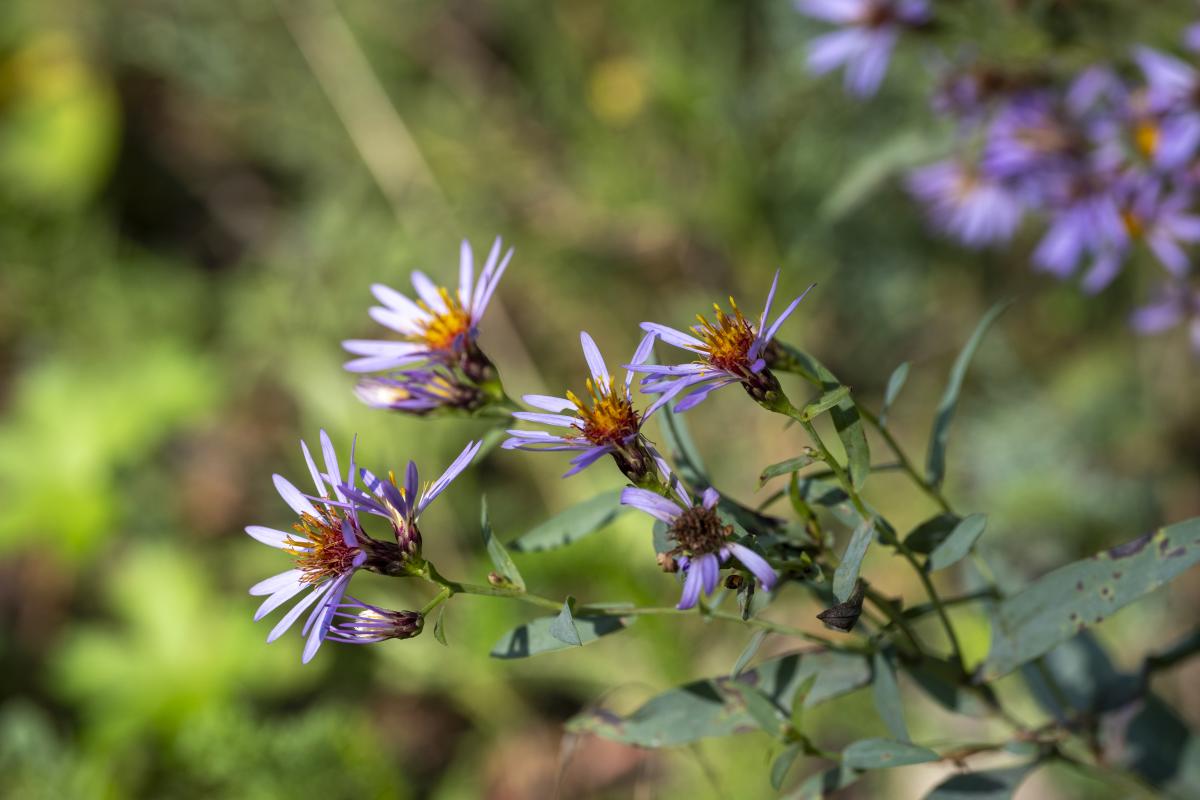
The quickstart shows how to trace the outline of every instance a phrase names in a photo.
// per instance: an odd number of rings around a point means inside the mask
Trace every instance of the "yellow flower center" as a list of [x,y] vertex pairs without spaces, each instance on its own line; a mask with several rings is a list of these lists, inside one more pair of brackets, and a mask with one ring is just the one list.
[[610,378],[608,392],[602,395],[591,379],[586,383],[590,397],[590,407],[572,392],[567,391],[567,398],[575,404],[580,422],[581,435],[593,445],[607,445],[622,446],[628,438],[638,432],[640,425],[639,415],[624,392],[617,393],[614,380]]
[[1143,220],[1131,210],[1126,209],[1120,212],[1121,218],[1125,228],[1130,237],[1134,239],[1139,239],[1144,233],[1145,229],[1145,225]]
[[715,325],[701,315],[696,315],[700,324],[693,328],[703,343],[703,353],[710,364],[727,372],[738,373],[746,371],[749,367],[749,351],[755,340],[756,334],[752,327],[739,310],[732,296],[729,299],[733,315],[728,315],[715,303]]
[[444,351],[453,349],[458,342],[469,333],[471,324],[470,315],[461,302],[442,286],[438,291],[446,311],[440,312],[436,311],[423,301],[418,301],[418,305],[432,317],[428,320],[421,323],[422,329],[420,333],[409,335],[408,340],[426,344],[431,350]]
[[1151,120],[1142,120],[1137,123],[1133,132],[1134,145],[1141,155],[1148,158],[1153,157],[1158,149],[1160,141],[1160,128]]
[[318,583],[326,579],[347,573],[353,568],[353,562],[358,553],[358,548],[346,546],[342,532],[342,522],[337,513],[331,510],[325,510],[320,518],[305,513],[293,527],[295,534],[290,534],[283,549],[296,559],[299,569],[304,573],[301,580],[307,583]]

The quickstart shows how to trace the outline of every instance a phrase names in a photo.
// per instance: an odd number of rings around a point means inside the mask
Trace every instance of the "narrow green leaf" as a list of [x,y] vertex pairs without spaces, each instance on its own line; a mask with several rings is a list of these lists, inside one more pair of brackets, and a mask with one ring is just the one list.
[[975,543],[985,530],[987,521],[986,515],[977,513],[963,518],[954,528],[946,539],[936,546],[930,554],[927,566],[929,571],[937,571],[953,565],[969,554]]
[[628,716],[621,716],[604,709],[590,710],[568,720],[567,731],[592,733],[608,739],[644,747],[661,747],[685,744],[709,737],[718,737],[759,728],[739,691],[729,686],[732,681],[754,687],[779,710],[791,707],[799,687],[814,678],[804,705],[810,707],[864,686],[870,679],[869,663],[863,657],[839,652],[809,652],[792,654],[763,662],[733,679],[724,677],[690,683],[654,697]]
[[941,513],[924,521],[908,534],[904,541],[905,546],[914,553],[928,555],[938,546],[949,537],[950,533],[954,530],[961,520],[958,516],[948,513]]
[[1200,562],[1200,517],[1164,528],[1086,559],[1062,567],[1040,578],[1021,591],[1005,599],[997,606],[993,620],[991,647],[978,679],[984,681],[995,679],[1048,652],[1056,645],[1110,616],[1121,608],[1151,592]]
[[1009,306],[1010,300],[994,305],[984,316],[953,365],[947,386],[938,407],[933,427],[928,451],[926,475],[929,482],[935,486],[940,486],[945,476],[945,460],[950,426],[957,404],[966,372],[973,355],[993,322]]
[[834,594],[839,602],[845,602],[853,592],[858,579],[862,561],[870,544],[874,538],[874,519],[869,519],[860,523],[854,531],[833,577],[832,585]]
[[602,493],[575,505],[551,517],[509,544],[511,550],[524,553],[550,550],[568,545],[607,526],[628,509],[620,504],[620,490]]
[[817,679],[817,674],[813,673],[800,683],[795,692],[792,703],[791,718],[793,726],[796,730],[802,729],[805,709],[808,702],[808,698],[812,691]]
[[889,378],[886,386],[884,400],[879,415],[880,426],[886,425],[887,416],[894,402],[907,380],[910,368],[909,362],[902,362],[893,372]]
[[486,548],[498,574],[512,586],[524,592],[526,585],[516,565],[501,542],[495,537],[489,517],[486,497],[481,497],[481,531]]
[[440,609],[434,625],[433,633],[436,640],[444,646],[448,646],[444,631],[445,606],[443,605]]
[[772,787],[777,791],[781,788],[792,766],[802,750],[800,743],[793,743],[785,748],[775,759],[771,768],[770,779]]
[[[870,452],[863,423],[851,395],[844,398],[829,412],[840,440],[847,453],[847,468],[855,489],[861,489],[870,473]],[[781,367],[804,376],[809,380],[819,384],[828,392],[843,384],[816,358],[789,345],[781,343],[781,347],[788,362]]]
[[914,744],[878,738],[856,741],[843,750],[843,763],[846,767],[859,770],[889,768],[936,761],[940,758],[936,752]]
[[[492,649],[490,656],[501,659],[517,659],[565,649],[572,646],[551,633],[550,628],[560,617],[543,617],[521,625],[504,635]],[[637,618],[612,615],[589,615],[575,618],[573,622],[581,645],[586,645],[600,638],[623,630]]]
[[804,407],[802,414],[805,420],[810,420],[844,401],[851,394],[848,386],[839,386],[831,390],[827,391],[816,400]]
[[758,651],[769,632],[765,629],[759,629],[752,636],[749,642],[735,663],[730,674],[730,678],[735,678],[743,671],[750,661]]
[[819,217],[826,223],[836,222],[879,193],[880,189],[894,176],[945,153],[949,147],[944,135],[930,136],[929,131],[903,130],[871,150],[869,154],[851,164],[841,179],[826,196],[818,210]]
[[894,738],[903,742],[909,742],[910,738],[905,721],[901,696],[892,663],[889,655],[880,650],[873,655],[874,676],[872,685],[875,704],[881,718]]
[[814,463],[816,459],[814,455],[804,454],[803,455],[773,464],[765,468],[762,472],[759,479],[760,487],[773,478],[793,473]]
[[854,783],[862,777],[862,772],[849,768],[844,765],[838,765],[822,772],[811,775],[793,792],[787,795],[785,800],[824,800],[831,797],[836,793]]
[[782,723],[781,713],[770,699],[753,686],[733,679],[727,685],[741,695],[747,713],[762,730],[773,737],[778,737],[781,731]]
[[974,690],[961,684],[960,669],[957,665],[945,660],[927,656],[917,663],[902,663],[903,668],[918,686],[931,698],[944,708],[952,712],[966,716],[981,717],[988,716],[992,711]]
[[569,597],[564,603],[559,615],[551,622],[548,629],[551,636],[563,643],[570,646],[582,646],[582,641],[570,608],[571,602]]
[[925,796],[925,800],[1009,800],[1023,781],[1038,765],[1034,762],[1005,768],[958,774],[951,777],[941,783]]

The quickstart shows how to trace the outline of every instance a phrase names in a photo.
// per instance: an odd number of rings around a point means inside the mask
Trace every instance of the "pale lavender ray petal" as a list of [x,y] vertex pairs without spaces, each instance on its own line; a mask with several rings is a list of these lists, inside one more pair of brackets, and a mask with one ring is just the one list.
[[253,585],[248,592],[251,596],[261,596],[273,594],[278,591],[299,582],[304,573],[298,569],[290,569],[270,577]]
[[244,531],[256,540],[275,548],[283,548],[288,546],[289,534],[270,528],[262,526],[247,526]]
[[702,341],[686,332],[653,322],[643,322],[640,326],[642,330],[656,335],[666,343],[678,347],[691,350],[698,350],[703,349],[704,345]]
[[419,318],[403,314],[394,310],[380,306],[373,306],[368,309],[368,315],[375,321],[381,325],[397,332],[408,335],[420,333],[423,329]]
[[707,487],[702,494],[702,503],[704,508],[710,510],[714,508],[720,500],[720,496],[717,490],[712,487]]
[[398,342],[383,340],[345,340],[341,344],[346,351],[356,355],[379,356],[404,356],[425,350],[424,344],[405,342]]
[[578,473],[609,453],[613,452],[613,447],[609,445],[594,446],[583,452],[571,460],[572,468],[561,477],[565,478],[570,477]]
[[378,356],[355,359],[344,363],[343,369],[350,372],[361,373],[386,371],[428,360],[429,356],[428,352],[423,351],[412,355],[400,356]]
[[376,283],[371,286],[371,291],[378,300],[386,306],[398,312],[406,319],[428,319],[430,315],[409,298],[403,294],[383,284]]
[[560,427],[576,427],[576,423],[579,421],[577,417],[557,414],[530,412],[513,412],[512,416],[518,420]]
[[679,610],[686,610],[695,607],[699,599],[702,579],[701,570],[697,565],[693,564],[687,570],[684,586],[680,600],[676,607]]
[[529,394],[523,396],[524,402],[531,406],[546,411],[554,413],[576,409],[573,402],[565,398],[542,395]]
[[[341,499],[345,499],[337,487],[337,482],[340,477],[340,468],[336,453],[331,440],[326,431],[322,428],[320,435],[323,457],[326,469],[326,475],[329,476],[329,480],[334,486],[335,494]],[[323,489],[320,494],[325,495]]]
[[[657,334],[653,332],[649,332],[642,339],[631,360],[630,365],[635,366],[643,364],[650,356],[653,350],[654,344],[657,338]],[[629,395],[636,372],[632,369],[627,368],[625,383],[625,391],[627,398]]]
[[301,449],[314,484],[316,486],[318,495],[323,498],[327,498],[328,494],[323,481],[305,441],[301,439]]
[[482,312],[480,306],[484,293],[492,281],[502,245],[501,237],[497,236],[494,241],[484,265],[479,274],[471,300],[471,310],[473,317],[477,319]]
[[671,500],[648,490],[632,487],[623,488],[620,498],[621,504],[638,509],[663,522],[670,524],[683,512],[683,508]]
[[760,582],[765,590],[771,590],[774,586],[778,576],[774,569],[770,566],[768,562],[759,555],[745,546],[735,543],[730,543],[729,548],[733,554]]
[[281,475],[274,473],[273,478],[274,484],[281,498],[299,515],[308,514],[314,517],[319,517],[318,512],[308,499],[289,481]]
[[309,585],[298,580],[294,581],[278,589],[265,599],[256,611],[253,620],[257,622],[304,590]]
[[760,319],[758,330],[760,333],[766,329],[770,311],[776,292],[781,272],[778,268],[772,282]]
[[814,283],[804,290],[804,292],[792,302],[770,327],[762,338],[764,342],[768,342],[772,340],[782,325],[794,311],[816,284]]
[[702,575],[704,591],[705,595],[711,595],[715,589],[719,580],[720,564],[717,554],[709,553],[698,558],[693,565],[693,569],[699,569]]
[[474,295],[473,287],[474,277],[474,264],[472,248],[468,240],[464,238],[461,243],[460,252],[459,298],[461,303],[470,310]]
[[418,504],[415,516],[420,514],[453,480],[467,468],[482,446],[482,441],[470,442],[447,469],[429,488]]
[[477,320],[482,317],[504,274],[511,260],[514,253],[514,249],[510,248],[505,254],[502,261],[496,269],[491,279],[488,283],[473,311],[473,318]]
[[436,314],[442,314],[448,311],[439,291],[439,287],[423,272],[419,270],[413,270],[411,277],[413,285],[423,302]]
[[589,369],[596,384],[598,392],[603,395],[607,393],[610,382],[610,377],[607,367],[601,354],[593,339],[586,331],[581,331],[580,338],[582,347]]
[[314,587],[312,591],[285,614],[271,631],[266,639],[268,643],[274,642],[289,629],[306,609],[326,595],[332,585],[332,581],[326,581],[325,583]]

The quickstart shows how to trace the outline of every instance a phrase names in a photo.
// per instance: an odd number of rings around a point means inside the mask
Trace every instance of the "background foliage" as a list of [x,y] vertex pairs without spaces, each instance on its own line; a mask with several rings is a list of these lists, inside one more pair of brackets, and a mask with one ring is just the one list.
[[[926,109],[930,75],[920,48],[902,49],[880,97],[864,106],[804,72],[803,44],[815,28],[782,3],[394,3],[14,0],[0,7],[0,607],[0,778],[13,796],[479,797],[594,796],[768,795],[767,736],[758,733],[669,751],[644,751],[561,731],[562,721],[597,701],[629,709],[670,686],[727,672],[746,643],[719,626],[650,618],[583,651],[508,662],[487,656],[500,634],[531,615],[513,604],[462,598],[444,620],[450,651],[429,636],[370,648],[328,647],[303,670],[296,636],[267,647],[245,588],[278,566],[240,527],[288,520],[268,481],[271,471],[303,476],[296,440],[326,426],[339,444],[358,433],[364,462],[440,469],[478,428],[471,422],[422,423],[365,409],[353,398],[338,341],[374,331],[365,314],[371,281],[401,284],[413,266],[450,277],[462,235],[482,246],[500,232],[518,251],[485,325],[484,344],[514,393],[582,385],[576,332],[587,328],[611,354],[632,352],[641,319],[680,324],[729,292],[754,309],[778,265],[789,290],[819,284],[781,336],[804,346],[876,407],[893,367],[910,360],[913,372],[891,416],[899,438],[921,451],[950,363],[982,313],[997,297],[1018,297],[977,355],[956,420],[946,486],[961,508],[987,510],[986,553],[1022,580],[1200,511],[1200,386],[1183,335],[1136,341],[1125,328],[1134,275],[1091,299],[1027,268],[1032,238],[1006,251],[972,255],[932,237],[885,167],[900,140],[935,149],[945,133]],[[1194,10],[1190,3],[1106,3],[965,3],[951,31],[995,59],[1054,67],[1122,53],[1134,40],[1170,44]],[[478,540],[476,490],[486,490],[497,535],[510,541],[555,511],[620,484],[609,470],[559,482],[563,462],[496,451],[423,520],[427,550],[443,570],[480,578],[490,567]],[[675,588],[655,569],[645,522],[629,514],[566,551],[515,554],[525,579],[549,595],[664,603]],[[689,417],[698,445],[723,491],[754,501],[763,466],[796,455],[801,437],[731,390]],[[1200,598],[1194,572],[1094,629],[1125,671],[1186,632]],[[806,729],[831,746],[887,732],[865,688],[805,716]],[[988,732],[918,697],[906,711],[914,737],[966,740]],[[898,477],[873,477],[870,496],[909,528],[936,510]],[[1024,786],[1029,797],[1122,797],[1122,790],[1052,767]],[[1155,689],[1193,728],[1200,724],[1196,662],[1156,677]],[[875,775],[852,792],[917,796],[949,774],[945,764]],[[887,594],[920,591],[896,560],[877,547],[863,566]],[[989,628],[975,611],[954,612],[970,660],[986,654]],[[812,602],[798,595],[779,602],[777,617],[819,631]],[[397,607],[427,599],[413,591],[379,580],[375,597]],[[1022,714],[1046,715],[1028,691]]]

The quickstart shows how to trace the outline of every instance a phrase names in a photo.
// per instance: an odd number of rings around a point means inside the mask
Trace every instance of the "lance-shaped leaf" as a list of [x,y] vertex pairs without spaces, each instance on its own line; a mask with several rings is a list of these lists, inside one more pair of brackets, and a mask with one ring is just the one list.
[[987,331],[995,320],[1008,306],[1010,302],[1003,302],[994,306],[987,312],[958,356],[952,368],[947,386],[937,409],[928,452],[926,473],[927,479],[933,486],[940,486],[945,475],[945,460],[950,426],[958,401],[966,371],[973,356]]
[[1036,762],[1004,768],[965,773],[952,776],[937,786],[926,796],[924,800],[1009,800],[1026,777],[1038,766]]
[[550,550],[568,545],[607,526],[628,509],[620,504],[620,490],[602,493],[556,514],[510,543],[509,548],[522,553]]
[[[503,636],[492,649],[490,656],[501,659],[517,659],[565,649],[576,645],[567,643],[556,634],[564,635],[560,614],[555,617],[543,617],[517,627]],[[589,615],[574,618],[573,625],[580,645],[586,645],[604,636],[624,630],[636,618],[613,615]]]
[[736,691],[741,697],[747,713],[762,730],[773,737],[778,737],[782,730],[784,715],[771,699],[758,689],[746,683],[735,680],[727,682],[728,687]]
[[[870,473],[870,453],[862,419],[852,397],[848,395],[830,410],[830,415],[840,440],[847,453],[847,468],[855,489],[861,489]],[[826,391],[834,390],[843,385],[822,363],[812,356],[786,344],[781,344],[785,363],[780,368],[799,373]]]
[[908,362],[903,362],[894,370],[889,379],[886,386],[884,400],[878,418],[881,426],[886,425],[887,417],[894,402],[898,396],[908,377],[910,366]]
[[1170,526],[1087,559],[1064,566],[1044,576],[998,605],[993,618],[991,648],[977,678],[981,681],[992,680],[1047,652],[1057,645],[1159,587],[1200,561],[1200,518]]
[[812,651],[792,654],[766,661],[732,679],[724,677],[690,683],[654,697],[626,717],[603,709],[589,710],[568,721],[567,730],[578,733],[592,733],[608,739],[644,747],[661,747],[685,744],[709,737],[716,737],[760,729],[741,693],[730,685],[732,680],[754,688],[782,714],[787,714],[797,691],[810,677],[815,676],[804,705],[810,707],[862,687],[870,681],[870,666],[863,656],[829,651]]
[[892,736],[899,741],[908,742],[910,738],[905,721],[901,696],[890,654],[880,651],[873,655],[873,696],[877,710]]
[[847,767],[843,764],[809,776],[795,791],[787,795],[785,800],[824,800],[859,780],[864,773],[860,771]]
[[571,610],[571,598],[568,598],[564,603],[559,615],[551,622],[548,629],[551,636],[569,646],[582,646],[582,639]]
[[921,523],[908,534],[904,541],[905,546],[914,553],[928,555],[950,536],[961,520],[958,516],[948,513],[940,513]]
[[810,421],[817,416],[842,402],[849,397],[850,391],[849,387],[839,386],[835,388],[825,392],[818,398],[804,407],[801,414],[804,419]]
[[786,779],[787,774],[802,750],[802,746],[798,743],[793,743],[785,748],[775,759],[772,764],[770,776],[771,786],[778,791]]
[[847,746],[843,752],[843,764],[847,767],[860,770],[889,768],[929,762],[939,760],[937,753],[924,747],[909,743],[879,738],[859,740]]
[[985,515],[976,513],[962,519],[954,528],[944,541],[937,545],[930,554],[927,565],[928,571],[937,571],[953,565],[969,554],[975,543],[985,530],[987,520]]
[[760,629],[755,631],[747,645],[735,663],[730,673],[730,677],[736,678],[746,667],[758,651],[769,632],[765,629]]
[[846,602],[854,591],[857,583],[862,561],[870,544],[874,538],[874,519],[868,519],[861,522],[854,531],[833,577],[832,586],[835,597],[841,602]]
[[759,478],[760,487],[773,478],[793,473],[810,465],[816,461],[815,454],[805,454],[770,465],[763,470]]
[[481,500],[481,531],[486,548],[500,578],[513,587],[524,591],[526,586],[518,569],[502,543],[495,537],[488,513],[486,497]]
[[444,646],[448,645],[445,635],[444,628],[445,606],[442,606],[435,621],[433,632],[435,639]]

